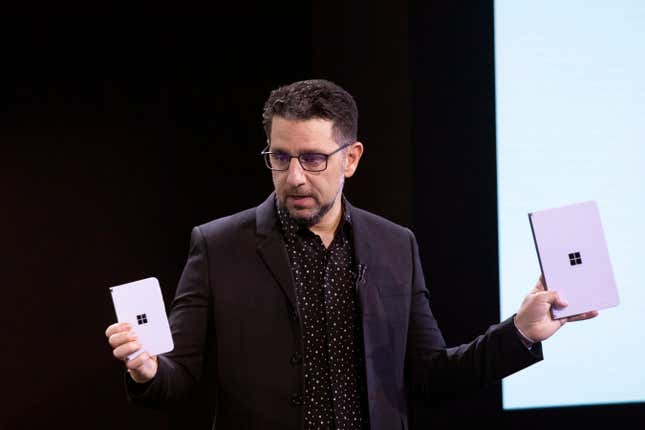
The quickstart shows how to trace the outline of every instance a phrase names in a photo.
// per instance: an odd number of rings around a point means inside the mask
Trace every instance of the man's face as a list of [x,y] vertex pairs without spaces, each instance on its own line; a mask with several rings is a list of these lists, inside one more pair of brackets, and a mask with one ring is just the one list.
[[[303,170],[297,158],[292,158],[287,171],[272,171],[272,177],[279,205],[288,210],[289,214],[299,223],[308,227],[316,225],[327,216],[338,216],[340,205],[340,198],[345,178],[350,176],[354,173],[360,154],[356,157],[351,154],[356,152],[355,145],[361,145],[360,152],[363,146],[358,143],[329,157],[327,161],[327,167],[324,171],[314,172]],[[333,137],[332,128],[332,121],[320,119],[298,120],[290,120],[277,116],[272,119],[270,142],[270,151],[283,153],[296,156],[305,153],[318,153],[329,154],[340,147]]]

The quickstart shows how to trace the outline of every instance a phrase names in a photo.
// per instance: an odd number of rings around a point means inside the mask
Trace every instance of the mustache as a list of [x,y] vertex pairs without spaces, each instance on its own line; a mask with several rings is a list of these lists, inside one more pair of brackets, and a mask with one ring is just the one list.
[[314,198],[315,197],[312,192],[309,192],[301,190],[288,190],[284,192],[285,197],[310,197]]

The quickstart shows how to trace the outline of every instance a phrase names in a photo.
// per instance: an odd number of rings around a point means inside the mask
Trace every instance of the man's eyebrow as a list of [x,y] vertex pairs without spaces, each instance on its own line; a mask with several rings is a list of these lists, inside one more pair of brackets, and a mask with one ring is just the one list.
[[[325,152],[319,149],[306,149],[299,152],[297,153],[300,154],[325,154]],[[284,153],[288,154],[289,153],[287,150],[279,148],[275,148],[275,149],[271,148],[269,152],[280,153]]]

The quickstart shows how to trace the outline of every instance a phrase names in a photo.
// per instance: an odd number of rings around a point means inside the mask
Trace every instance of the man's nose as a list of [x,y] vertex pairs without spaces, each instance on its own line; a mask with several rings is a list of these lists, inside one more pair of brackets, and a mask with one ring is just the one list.
[[287,180],[288,184],[294,187],[301,185],[305,183],[306,179],[304,171],[298,159],[293,157],[290,161],[289,167],[287,171]]

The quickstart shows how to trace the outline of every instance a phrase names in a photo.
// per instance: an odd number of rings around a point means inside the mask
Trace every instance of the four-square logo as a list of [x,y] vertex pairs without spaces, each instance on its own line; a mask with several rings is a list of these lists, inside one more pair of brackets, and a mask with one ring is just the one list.
[[146,314],[141,314],[136,316],[138,324],[140,325],[145,324],[149,323],[148,322]]
[[580,252],[574,252],[568,254],[571,267],[572,266],[582,264],[582,261]]

